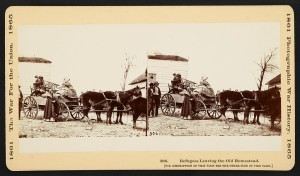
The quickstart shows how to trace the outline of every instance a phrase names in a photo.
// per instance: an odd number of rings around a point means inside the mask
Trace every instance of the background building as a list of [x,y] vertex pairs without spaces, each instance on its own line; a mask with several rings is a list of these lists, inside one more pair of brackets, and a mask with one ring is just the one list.
[[41,76],[43,76],[44,80],[47,81],[51,81],[51,61],[42,58],[32,57],[19,57],[18,60],[19,61],[18,68],[19,74],[18,72],[19,80],[19,84],[23,93],[24,97],[28,96],[31,92],[31,88],[36,79],[35,78],[36,75]]
[[[146,87],[146,74],[144,73],[142,74],[131,82],[131,83],[128,84],[132,86],[131,87],[137,86],[142,87]],[[148,73],[148,86],[150,82],[152,82],[156,81],[156,74],[152,73]],[[146,97],[146,90],[145,88],[141,90],[142,92],[142,96],[145,97]]]
[[169,85],[171,85],[171,80],[173,80],[173,73],[180,73],[183,79],[188,79],[188,59],[184,58],[180,56],[172,55],[163,55],[160,54],[156,55],[148,55],[148,69],[149,73],[157,74],[156,75],[156,81],[158,81],[162,94],[167,93],[169,90]]
[[267,86],[268,84],[268,89],[275,87],[275,86],[281,88],[281,74],[278,75],[266,83]]

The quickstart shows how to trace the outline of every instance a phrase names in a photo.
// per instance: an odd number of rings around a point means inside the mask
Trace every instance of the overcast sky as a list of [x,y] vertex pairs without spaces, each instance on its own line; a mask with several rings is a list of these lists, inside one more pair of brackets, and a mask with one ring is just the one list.
[[[82,91],[91,90],[122,90],[120,85],[123,74],[123,70],[122,66],[126,56],[135,57],[133,66],[128,75],[128,83],[145,71],[147,55],[157,53],[172,55],[178,55],[189,59],[189,79],[198,83],[202,75],[207,76],[210,83],[215,90],[231,89],[236,90],[256,90],[256,78],[259,74],[259,70],[255,62],[259,62],[261,58],[275,48],[277,48],[274,60],[274,64],[280,67],[280,50],[279,46],[280,42],[280,32],[279,23],[205,23],[203,24],[151,24],[147,25],[143,24],[97,25],[91,25],[23,26],[19,27],[19,56],[32,57],[41,57],[52,61],[52,81],[61,84],[64,77],[69,77],[78,93]],[[277,75],[281,71],[277,69],[274,73],[266,75],[265,82]]]

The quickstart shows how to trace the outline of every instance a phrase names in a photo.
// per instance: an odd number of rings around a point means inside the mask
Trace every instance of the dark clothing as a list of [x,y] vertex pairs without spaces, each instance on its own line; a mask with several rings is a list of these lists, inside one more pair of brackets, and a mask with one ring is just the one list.
[[155,116],[158,116],[158,110],[160,106],[160,102],[161,94],[160,88],[157,86],[156,88],[156,85],[153,89],[154,94],[153,97],[153,103],[155,107]]
[[191,115],[191,110],[192,106],[190,101],[190,97],[187,95],[185,95],[185,96],[182,107],[181,112],[181,116],[185,117],[189,117],[187,116]]
[[19,88],[19,120],[21,117],[22,105],[23,99],[23,95],[21,90]]
[[158,96],[154,96],[153,103],[155,107],[154,111],[155,109],[155,116],[158,116],[158,110],[160,106],[160,97]]
[[147,97],[148,101],[148,116],[150,116],[150,112],[153,117],[154,115],[154,102],[153,91],[153,87],[149,87],[148,90],[148,99]]
[[45,105],[44,114],[44,119],[51,119],[49,118],[54,117],[52,116],[53,106],[52,101],[50,97],[48,97]]
[[59,115],[59,104],[57,100],[53,101],[53,99],[49,97],[47,97],[47,99],[44,111],[44,119],[51,119],[51,117],[55,119],[56,121]]

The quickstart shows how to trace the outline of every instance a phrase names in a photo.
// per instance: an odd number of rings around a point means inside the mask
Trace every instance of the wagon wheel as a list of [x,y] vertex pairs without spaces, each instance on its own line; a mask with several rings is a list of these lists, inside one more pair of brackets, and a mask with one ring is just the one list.
[[81,120],[84,116],[82,112],[82,107],[80,106],[75,107],[72,111],[71,109],[70,113],[73,119],[77,120]]
[[166,94],[162,96],[161,101],[161,109],[163,114],[167,116],[172,116],[174,113],[176,108],[176,104],[175,100],[171,94]]
[[36,118],[36,117],[38,113],[38,104],[36,100],[33,97],[29,96],[27,97],[26,97],[23,103],[23,111],[25,115],[25,117],[30,118]]
[[215,104],[213,105],[212,106],[209,110],[208,108],[207,112],[208,114],[211,118],[216,119],[220,118],[222,114],[221,115],[220,108],[221,108],[220,105],[216,104]]
[[67,105],[63,102],[58,102],[59,106],[59,117],[63,120],[67,120],[69,117],[69,109]]
[[195,110],[192,110],[191,115],[192,119],[198,119],[196,118],[203,119],[204,119],[206,114],[206,106],[203,101],[199,100],[195,100],[197,101],[196,106],[197,107],[193,108]]

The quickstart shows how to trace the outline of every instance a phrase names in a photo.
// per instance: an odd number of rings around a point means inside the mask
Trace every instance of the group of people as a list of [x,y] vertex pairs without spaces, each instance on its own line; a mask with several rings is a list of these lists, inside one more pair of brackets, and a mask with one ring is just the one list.
[[158,110],[160,106],[161,90],[160,92],[159,84],[156,80],[153,84],[152,81],[149,85],[148,92],[148,116],[152,115],[152,117],[157,117],[158,115]]
[[[33,88],[32,95],[37,96],[43,96],[47,98],[44,111],[44,119],[49,119],[49,121],[52,117],[54,120],[58,118],[59,114],[59,109],[58,98],[62,96],[64,97],[73,98],[77,98],[77,94],[71,83],[69,78],[64,78],[62,85],[61,85],[57,91],[51,93],[54,93],[52,94],[45,94],[47,91],[47,87],[44,80],[43,76],[35,76],[35,81],[33,84]],[[19,120],[21,116],[22,105],[23,101],[23,95],[19,84]]]

